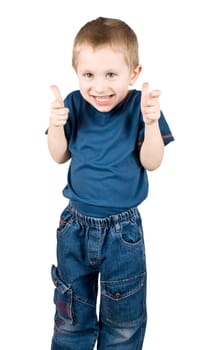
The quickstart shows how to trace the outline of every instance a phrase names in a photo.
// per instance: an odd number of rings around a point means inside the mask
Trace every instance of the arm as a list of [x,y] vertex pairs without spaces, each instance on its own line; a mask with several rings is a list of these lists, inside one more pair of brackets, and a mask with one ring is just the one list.
[[145,128],[145,134],[144,141],[141,147],[140,152],[140,160],[145,169],[150,170],[154,170],[158,168],[162,162],[164,150],[164,145],[163,140],[161,136],[159,126],[157,120],[150,125],[146,125]]
[[48,131],[48,147],[50,154],[55,161],[60,164],[64,163],[68,160],[69,160],[71,156],[69,151],[68,148],[68,143],[64,133],[64,129],[63,126],[58,126],[60,127],[50,125]]
[[142,166],[148,170],[153,170],[157,169],[160,165],[162,161],[164,152],[164,145],[160,131],[159,125],[158,121],[160,117],[160,108],[158,99],[160,95],[160,90],[155,90],[149,93],[148,92],[148,83],[144,83],[142,90],[141,105],[141,109],[145,125],[145,132],[144,141],[141,147],[140,152],[140,159]]
[[71,157],[68,147],[68,143],[64,131],[64,126],[68,118],[68,109],[64,107],[64,103],[59,90],[56,86],[50,86],[55,96],[56,100],[52,103],[50,117],[50,122],[48,130],[48,148],[51,155],[54,160],[59,164],[64,163]]

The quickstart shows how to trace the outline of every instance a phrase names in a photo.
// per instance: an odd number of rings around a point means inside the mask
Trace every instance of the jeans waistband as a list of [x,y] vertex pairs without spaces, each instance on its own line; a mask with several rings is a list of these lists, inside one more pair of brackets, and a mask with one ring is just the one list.
[[140,216],[139,211],[136,207],[123,212],[119,214],[113,215],[106,217],[103,218],[89,217],[82,214],[72,207],[71,208],[73,220],[74,219],[78,220],[79,223],[85,224],[92,227],[109,227],[112,225],[120,224],[120,222],[133,218],[136,218]]

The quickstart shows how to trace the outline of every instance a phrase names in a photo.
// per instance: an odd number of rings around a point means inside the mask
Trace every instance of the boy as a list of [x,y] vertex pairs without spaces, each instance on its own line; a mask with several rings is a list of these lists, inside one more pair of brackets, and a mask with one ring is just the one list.
[[[140,215],[137,206],[147,197],[148,189],[147,170],[154,170],[161,164],[165,145],[174,139],[160,109],[159,102],[160,90],[149,91],[148,83],[144,83],[141,92],[128,87],[134,85],[141,71],[138,55],[138,44],[136,35],[128,25],[119,19],[100,18],[89,22],[80,29],[74,41],[72,64],[79,80],[79,90],[70,93],[64,101],[57,86],[51,86],[55,99],[51,106],[50,121],[48,132],[48,146],[51,155],[56,162],[63,163],[71,159],[69,167],[67,184],[62,193],[68,200],[68,205],[61,214],[60,222],[57,232],[57,267],[52,266],[52,277],[55,287],[54,301],[56,306],[54,335],[52,341],[52,350],[92,350],[96,342],[98,350],[142,350],[147,318],[146,305],[146,266],[143,233]],[[96,313],[97,303],[98,275],[101,287],[99,321]]]

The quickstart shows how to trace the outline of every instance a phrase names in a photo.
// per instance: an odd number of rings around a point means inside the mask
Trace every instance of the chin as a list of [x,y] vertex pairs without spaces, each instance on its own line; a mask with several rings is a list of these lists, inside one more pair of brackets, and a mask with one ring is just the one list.
[[96,109],[100,112],[108,112],[110,111],[115,107],[111,106],[103,106],[93,105],[95,109]]

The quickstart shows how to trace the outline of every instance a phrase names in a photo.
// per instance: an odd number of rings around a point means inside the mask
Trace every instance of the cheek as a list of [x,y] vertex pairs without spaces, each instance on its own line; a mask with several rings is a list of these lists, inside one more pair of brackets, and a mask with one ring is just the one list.
[[119,91],[127,90],[130,82],[128,78],[129,77],[125,77],[123,78],[122,78],[115,83],[115,89]]
[[126,81],[123,85],[122,81],[121,84],[116,85],[114,91],[115,89],[115,92],[119,95],[126,95],[128,91],[128,84]]
[[79,79],[79,86],[80,90],[82,93],[86,93],[89,89],[90,88],[90,84],[86,82],[80,81]]

